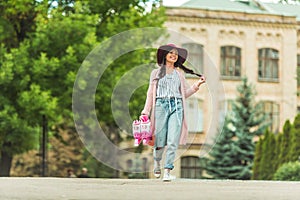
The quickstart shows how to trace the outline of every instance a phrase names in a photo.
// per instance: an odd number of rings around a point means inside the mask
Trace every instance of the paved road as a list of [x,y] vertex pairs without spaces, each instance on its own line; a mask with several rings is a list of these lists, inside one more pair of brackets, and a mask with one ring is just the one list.
[[187,200],[191,199],[200,200],[288,200],[300,200],[300,182],[258,181],[206,180],[200,180],[178,179],[172,182],[162,182],[161,180],[149,179],[90,179],[68,178],[0,178],[0,200],[103,200],[109,200],[113,199],[120,200],[134,200],[138,199],[153,200],[157,199],[164,200]]

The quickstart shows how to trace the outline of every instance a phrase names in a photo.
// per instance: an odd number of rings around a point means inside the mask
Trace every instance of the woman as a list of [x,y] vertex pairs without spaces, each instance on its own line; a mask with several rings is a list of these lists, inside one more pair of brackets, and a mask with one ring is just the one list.
[[170,172],[174,167],[175,154],[179,144],[186,144],[186,140],[188,132],[186,118],[184,111],[185,99],[187,98],[199,90],[200,85],[205,82],[205,77],[200,75],[200,79],[190,87],[187,87],[184,72],[198,75],[182,65],[185,61],[187,57],[187,49],[177,47],[173,44],[168,44],[159,47],[157,53],[157,63],[160,67],[158,69],[154,69],[151,74],[149,87],[147,93],[147,97],[145,105],[141,115],[145,115],[149,116],[151,112],[152,132],[154,135],[154,148],[153,152],[154,160],[154,173],[155,177],[159,178],[161,174],[160,160],[161,161],[165,146],[167,146],[163,180],[166,181],[170,181],[174,178],[170,174]]

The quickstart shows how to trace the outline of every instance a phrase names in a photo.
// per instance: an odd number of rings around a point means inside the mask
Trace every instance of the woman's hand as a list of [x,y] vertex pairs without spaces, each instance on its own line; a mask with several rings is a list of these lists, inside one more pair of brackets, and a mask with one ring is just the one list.
[[144,114],[141,114],[141,115],[139,119],[144,122],[147,122],[149,119],[148,115]]
[[206,82],[206,78],[203,76],[201,76],[199,80],[198,80],[196,84],[197,84],[198,87],[200,87],[200,85]]

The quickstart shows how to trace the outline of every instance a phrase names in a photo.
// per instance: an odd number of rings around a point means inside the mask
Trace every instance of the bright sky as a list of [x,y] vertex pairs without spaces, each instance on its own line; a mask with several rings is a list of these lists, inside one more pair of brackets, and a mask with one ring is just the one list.
[[[173,0],[163,0],[163,5],[168,6],[177,6],[181,5],[186,2],[190,0],[175,0],[177,1]],[[259,1],[266,2],[275,2],[278,0],[261,0]]]
[[175,0],[177,1],[171,0],[163,0],[163,5],[168,6],[177,6],[181,5],[189,0]]

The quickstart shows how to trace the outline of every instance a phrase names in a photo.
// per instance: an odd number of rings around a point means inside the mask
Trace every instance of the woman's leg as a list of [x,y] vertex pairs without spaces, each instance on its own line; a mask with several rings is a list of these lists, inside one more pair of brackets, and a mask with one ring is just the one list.
[[173,163],[174,163],[176,152],[179,142],[181,132],[183,113],[181,100],[177,103],[177,107],[175,108],[172,106],[175,111],[169,116],[168,125],[167,142],[166,159],[164,168],[172,170],[174,167]]
[[164,148],[167,142],[167,127],[168,113],[166,109],[166,105],[165,102],[159,99],[156,101],[155,116],[155,143],[153,152],[154,164],[154,173],[155,177],[159,177],[161,172],[160,163],[164,150]]
[[162,155],[164,151],[164,147],[156,147],[155,149],[154,147],[153,154],[154,160],[159,162],[160,161],[162,160]]
[[159,178],[161,174],[161,167],[160,163],[162,159],[162,155],[164,151],[164,147],[156,147],[156,149],[155,147],[153,151],[154,163],[154,176],[157,178]]
[[166,139],[167,141],[168,121],[168,114],[167,102],[163,100],[159,99],[158,98],[156,102],[155,113],[155,143],[154,147],[162,147],[166,146],[167,142]]

